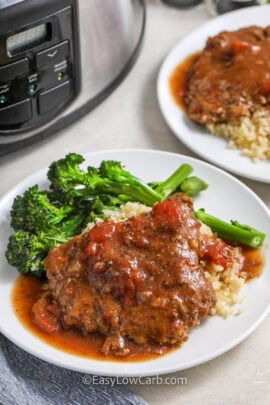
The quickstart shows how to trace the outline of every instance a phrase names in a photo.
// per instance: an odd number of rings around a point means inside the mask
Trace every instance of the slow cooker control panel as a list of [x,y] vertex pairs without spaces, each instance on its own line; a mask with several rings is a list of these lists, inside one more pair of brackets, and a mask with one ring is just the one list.
[[74,36],[75,27],[74,8],[70,5],[34,23],[4,34],[0,34],[0,135],[11,135],[28,130],[47,123],[59,114],[75,97],[78,92],[79,86],[78,78],[79,70],[78,50],[75,46],[76,35]]

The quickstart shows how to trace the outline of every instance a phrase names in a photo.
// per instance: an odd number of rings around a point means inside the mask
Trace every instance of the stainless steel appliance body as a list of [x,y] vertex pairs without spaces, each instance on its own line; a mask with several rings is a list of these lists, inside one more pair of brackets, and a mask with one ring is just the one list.
[[38,0],[0,0],[0,155],[21,147],[41,138],[52,134],[66,126],[90,111],[108,95],[123,79],[133,64],[139,51],[143,37],[145,24],[145,5],[143,0]]

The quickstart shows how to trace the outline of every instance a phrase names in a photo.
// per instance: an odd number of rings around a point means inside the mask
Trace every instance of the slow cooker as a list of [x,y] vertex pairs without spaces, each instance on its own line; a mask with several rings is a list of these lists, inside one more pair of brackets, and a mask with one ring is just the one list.
[[145,20],[145,0],[0,0],[0,155],[4,154],[44,137],[52,134],[68,125],[88,112],[104,99],[123,79],[133,64],[139,51],[144,32]]

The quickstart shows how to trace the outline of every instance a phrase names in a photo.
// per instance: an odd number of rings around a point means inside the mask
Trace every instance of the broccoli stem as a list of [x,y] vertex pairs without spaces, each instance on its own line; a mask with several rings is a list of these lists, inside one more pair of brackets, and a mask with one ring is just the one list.
[[162,200],[163,196],[145,184],[135,185],[131,185],[124,183],[109,182],[106,184],[105,182],[96,185],[96,189],[103,193],[107,191],[109,194],[113,194],[117,196],[123,194],[129,196],[129,200],[137,201],[148,206],[152,206],[157,202]]
[[193,169],[190,165],[185,163],[180,166],[171,176],[164,181],[160,183],[159,183],[155,190],[157,192],[161,194],[162,194],[163,198],[166,198],[176,190],[191,173],[192,173]]
[[126,195],[130,200],[139,202],[151,206],[162,199],[162,195],[153,189],[141,180],[123,168],[120,162],[108,160],[102,161],[99,168],[89,166],[86,171],[80,168],[80,164],[85,160],[82,156],[74,153],[70,153],[65,158],[54,162],[50,166],[47,175],[50,182],[50,187],[51,191],[49,195],[51,200],[61,202],[70,205],[80,202],[84,202],[102,194],[112,195],[119,198],[119,195]]
[[184,192],[187,195],[191,197],[195,197],[197,195],[202,191],[208,188],[208,184],[206,183],[201,179],[195,176],[194,176],[186,178],[181,184],[180,187],[180,191]]
[[231,223],[228,223],[213,216],[207,213],[203,209],[199,209],[201,210],[195,211],[195,217],[202,222],[210,227],[217,235],[223,239],[236,242],[253,248],[257,248],[261,247],[263,243],[265,238],[265,234],[257,230],[246,225],[242,225],[235,221],[231,221]]
[[64,241],[65,241],[82,231],[82,226],[84,223],[86,215],[80,213],[72,217],[67,220],[59,227],[59,232],[64,235],[63,236]]
[[55,214],[55,218],[51,218],[48,220],[48,224],[51,225],[57,225],[62,221],[66,219],[70,214],[74,214],[74,207],[70,206],[64,206],[58,208],[58,212],[57,217]]

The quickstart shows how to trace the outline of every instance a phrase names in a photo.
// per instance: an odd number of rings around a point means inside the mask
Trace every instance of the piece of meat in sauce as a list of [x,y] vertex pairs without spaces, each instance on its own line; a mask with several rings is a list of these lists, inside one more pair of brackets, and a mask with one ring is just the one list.
[[[109,220],[98,224],[88,232],[75,238],[50,252],[45,262],[48,280],[47,290],[44,294],[48,304],[50,318],[54,314],[64,328],[75,327],[86,333],[99,332],[105,336],[105,342],[101,350],[106,354],[115,354],[121,356],[132,354],[131,341],[137,345],[137,351],[161,353],[167,348],[187,340],[187,331],[209,315],[216,302],[215,294],[211,284],[204,275],[206,261],[218,263],[226,267],[230,254],[230,249],[225,243],[213,236],[202,236],[199,221],[194,217],[192,200],[180,192],[170,198],[156,204],[150,212],[118,223]],[[35,304],[34,311],[36,322],[43,327],[39,313],[46,310],[43,298]],[[55,311],[54,304],[61,313]]]
[[207,40],[206,46],[190,70],[186,86],[186,93],[185,102],[189,117],[194,121],[205,124],[209,123],[228,122],[243,116],[251,116],[254,112],[263,107],[269,108],[270,104],[270,27],[264,28],[252,26],[232,32],[225,31]]

